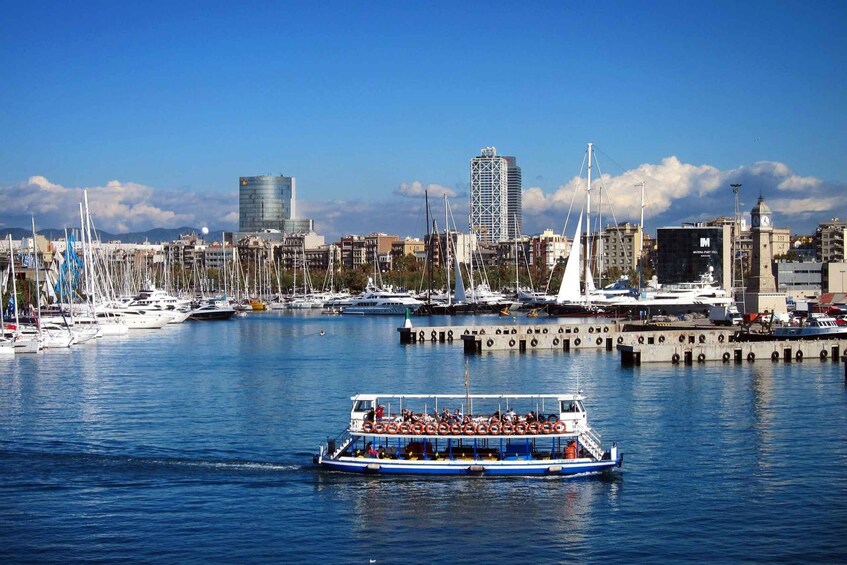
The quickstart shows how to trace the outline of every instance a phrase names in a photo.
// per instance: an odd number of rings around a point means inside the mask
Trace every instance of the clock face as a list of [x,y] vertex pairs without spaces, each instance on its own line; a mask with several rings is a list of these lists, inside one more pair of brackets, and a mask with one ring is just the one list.
[[752,218],[752,223],[754,227],[758,227],[760,223],[760,219],[759,216],[755,215]]
[[770,226],[771,222],[771,220],[769,216],[762,216],[761,219],[761,225],[765,227],[766,227]]

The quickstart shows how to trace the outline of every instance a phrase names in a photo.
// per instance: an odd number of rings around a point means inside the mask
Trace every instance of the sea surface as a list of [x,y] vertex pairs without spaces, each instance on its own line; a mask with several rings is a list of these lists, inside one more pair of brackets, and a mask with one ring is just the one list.
[[[847,393],[844,364],[812,360],[788,364],[767,362],[621,368],[617,353],[595,352],[490,353],[466,358],[457,344],[399,345],[400,318],[342,317],[267,312],[225,322],[188,323],[36,355],[0,358],[0,562],[303,563],[427,563],[838,562],[847,562]],[[615,440],[625,454],[624,467],[615,473],[565,478],[380,478],[317,471],[310,462],[319,443],[338,434],[348,422],[351,395],[359,392],[463,394],[466,360],[474,393],[547,393],[584,391],[591,424],[607,445]],[[499,323],[497,317],[468,317],[453,322]],[[415,324],[450,323],[449,319],[417,319]]]

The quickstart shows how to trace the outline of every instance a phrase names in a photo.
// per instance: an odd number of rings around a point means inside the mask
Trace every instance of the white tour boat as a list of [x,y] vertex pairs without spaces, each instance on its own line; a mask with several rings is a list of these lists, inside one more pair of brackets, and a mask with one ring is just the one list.
[[312,461],[324,468],[344,472],[384,474],[471,475],[497,476],[518,475],[568,475],[609,470],[622,466],[623,456],[614,442],[609,450],[604,450],[599,436],[589,427],[582,394],[532,395],[404,395],[358,394],[352,397],[349,426],[338,436],[321,445]]

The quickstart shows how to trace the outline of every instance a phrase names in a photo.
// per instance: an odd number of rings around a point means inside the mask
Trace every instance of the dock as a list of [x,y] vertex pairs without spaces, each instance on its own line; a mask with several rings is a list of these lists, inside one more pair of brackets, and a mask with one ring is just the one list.
[[824,340],[800,340],[734,341],[736,330],[732,328],[687,323],[662,325],[638,324],[610,321],[573,324],[506,324],[404,327],[398,328],[401,344],[462,344],[464,354],[481,354],[487,352],[513,351],[523,353],[534,351],[549,351],[600,350],[620,352],[622,366],[639,366],[646,363],[666,363],[690,365],[709,362],[736,363],[763,361],[788,363],[815,360],[837,362],[847,357],[847,341],[838,339]]

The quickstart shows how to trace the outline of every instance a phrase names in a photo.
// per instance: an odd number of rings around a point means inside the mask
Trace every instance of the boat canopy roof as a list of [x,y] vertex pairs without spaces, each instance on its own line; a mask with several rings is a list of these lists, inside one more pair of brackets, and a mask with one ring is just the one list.
[[472,399],[544,399],[567,400],[580,400],[584,399],[582,395],[578,393],[564,394],[472,394],[468,395],[462,394],[367,394],[363,393],[352,396],[351,400],[356,401],[361,400],[422,399],[463,399],[467,398]]

